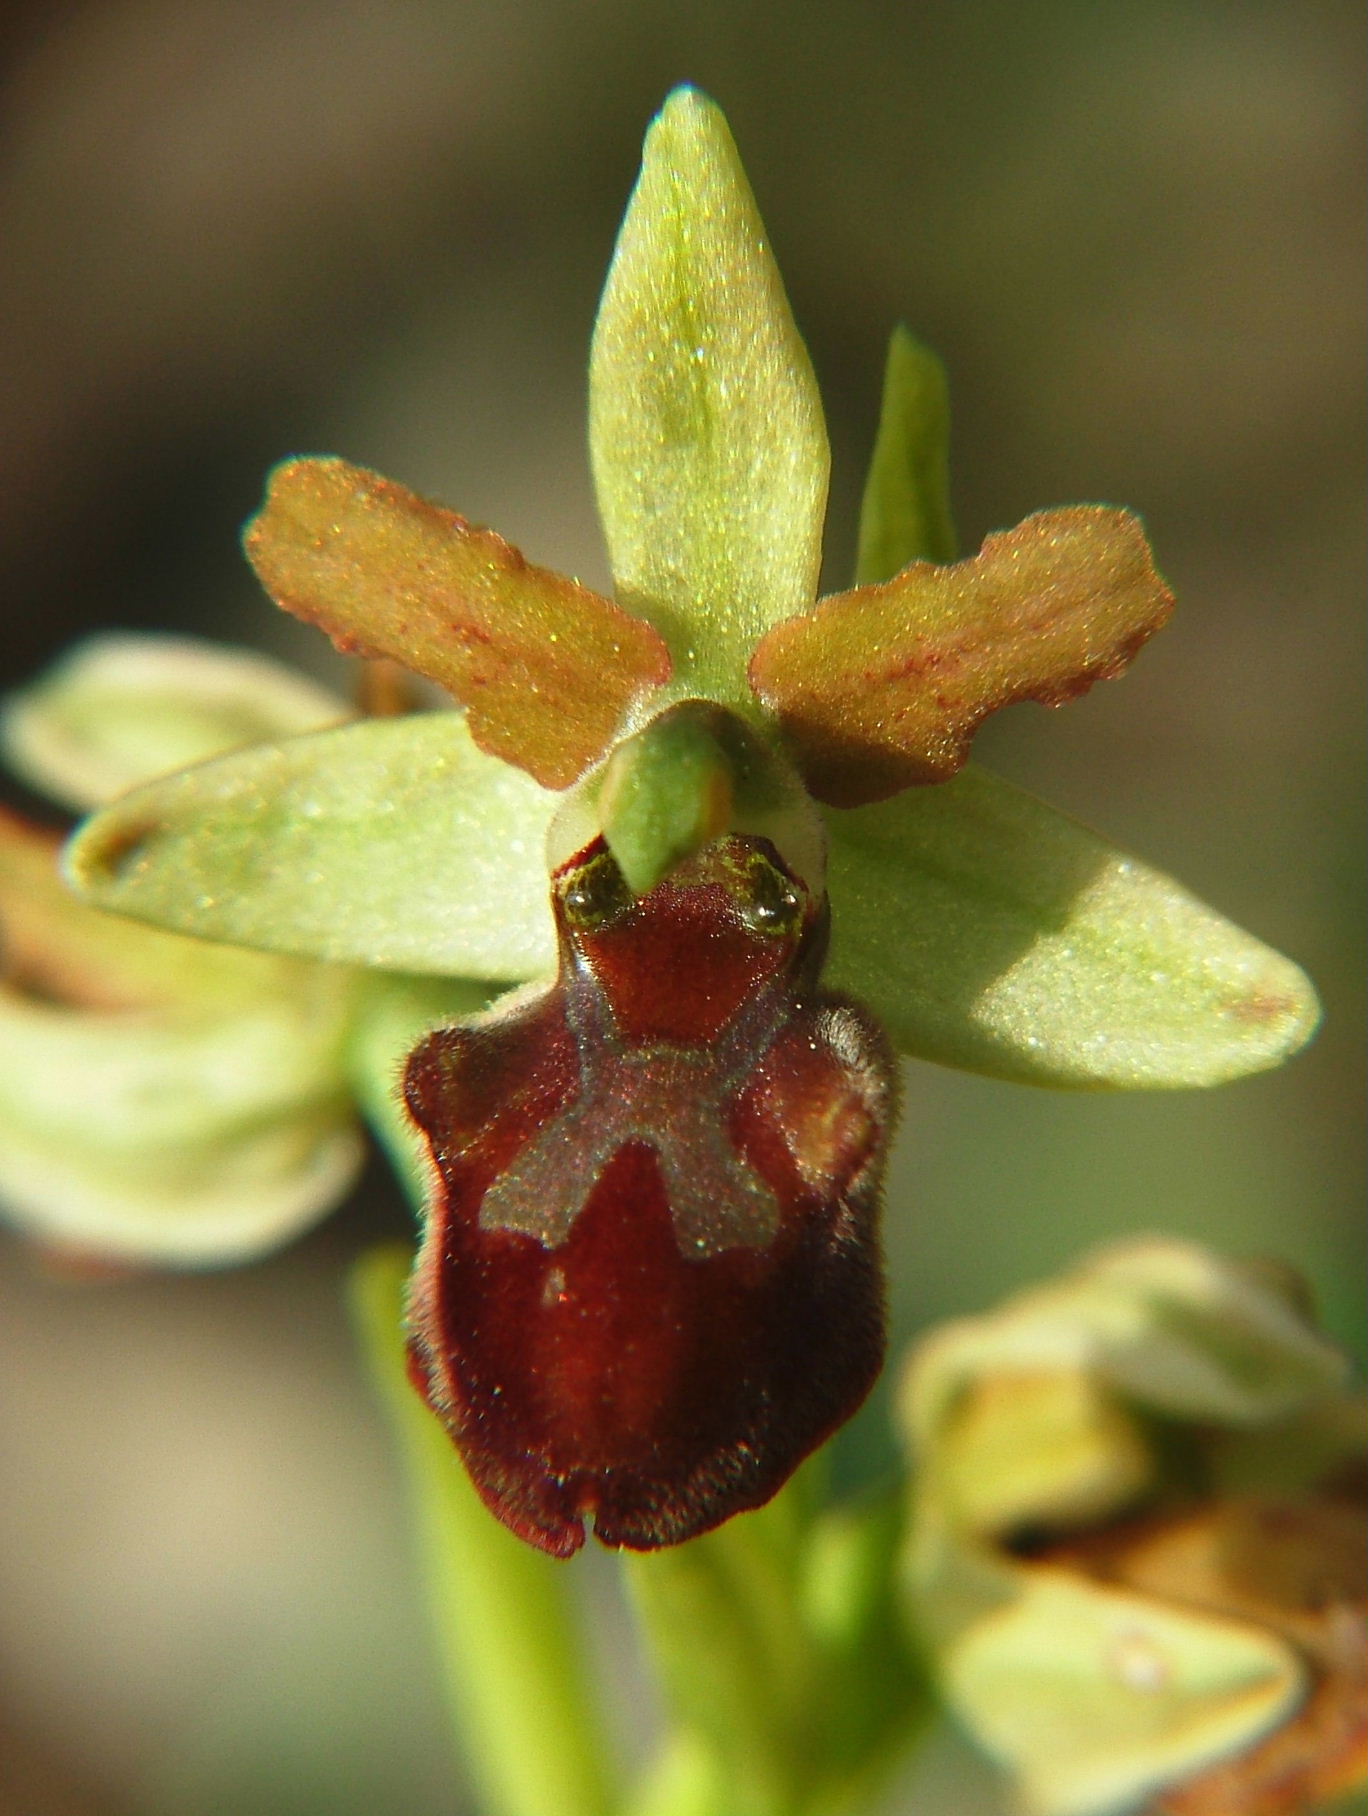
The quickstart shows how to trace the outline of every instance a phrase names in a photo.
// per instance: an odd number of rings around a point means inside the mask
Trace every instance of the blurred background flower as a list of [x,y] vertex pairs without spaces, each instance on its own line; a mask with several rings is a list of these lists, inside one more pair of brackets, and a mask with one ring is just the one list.
[[[337,451],[497,526],[533,559],[606,586],[581,430],[589,325],[645,124],[673,81],[696,80],[724,104],[772,234],[826,400],[835,457],[827,586],[845,586],[888,329],[903,315],[948,361],[955,414],[955,502],[965,547],[1046,502],[1100,498],[1142,510],[1180,610],[1123,689],[1104,689],[1043,727],[1030,709],[1003,715],[980,740],[983,760],[1138,850],[1310,970],[1328,1010],[1317,1046],[1285,1072],[1195,1096],[1054,1096],[916,1066],[888,1201],[895,1338],[1055,1270],[1090,1241],[1156,1226],[1230,1250],[1288,1253],[1313,1279],[1330,1333],[1362,1349],[1354,1226],[1362,1194],[1358,670],[1361,560],[1359,10],[1340,0],[1303,5],[924,5],[526,0],[310,0],[12,0],[0,29],[5,130],[0,176],[0,586],[6,687],[31,676],[77,633],[105,627],[181,629],[270,648],[347,687],[344,670],[262,598],[235,545],[268,466],[287,452]],[[44,1279],[13,1237],[0,1245],[0,1812],[269,1816],[461,1808],[404,1548],[390,1461],[337,1312],[341,1269],[360,1243],[408,1224],[380,1172],[347,1214],[265,1267],[227,1275],[80,1285]],[[913,1763],[901,1806],[936,1816],[998,1809],[994,1782],[948,1739]],[[852,1481],[879,1471],[889,1446],[882,1398],[842,1442],[838,1464]],[[632,1667],[617,1665],[623,1746],[638,1749],[651,1711]],[[610,1573],[591,1563],[607,1657],[627,1655]]]
[[[88,909],[66,886],[59,868],[57,835],[0,811],[0,1214],[69,1267],[233,1265],[278,1248],[331,1209],[354,1186],[364,1151],[347,1084],[344,1053],[360,982],[343,966],[304,964],[163,933]],[[226,650],[198,640],[120,635],[81,642],[32,688],[10,696],[0,711],[0,753],[30,788],[77,811],[96,807],[153,778],[242,744],[337,724],[350,716],[347,702],[254,652]]]
[[946,1699],[988,1752],[1015,1778],[1025,1808],[1039,1816],[1106,1816],[1150,1801],[1174,1816],[1293,1816],[1368,1776],[1368,1601],[1362,1589],[1368,1402],[1346,1387],[1346,1359],[1315,1330],[1303,1284],[1286,1266],[1228,1260],[1193,1244],[1146,1237],[1114,1245],[987,1313],[944,1323],[914,1348],[900,1403],[916,1472],[905,1588]]

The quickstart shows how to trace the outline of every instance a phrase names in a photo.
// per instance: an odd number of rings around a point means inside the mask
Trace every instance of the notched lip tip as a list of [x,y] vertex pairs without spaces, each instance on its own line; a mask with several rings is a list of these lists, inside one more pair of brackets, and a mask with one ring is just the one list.
[[482,1492],[481,1496],[497,1519],[514,1536],[548,1557],[562,1561],[570,1559],[582,1549],[587,1539],[586,1520],[592,1526],[594,1507],[581,1502],[574,1512],[559,1519],[524,1515]]

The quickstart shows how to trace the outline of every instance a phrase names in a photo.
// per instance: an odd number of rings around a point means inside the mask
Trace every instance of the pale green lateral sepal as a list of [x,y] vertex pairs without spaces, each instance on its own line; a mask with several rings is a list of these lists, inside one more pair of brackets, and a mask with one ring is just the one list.
[[516,1538],[491,1517],[474,1490],[449,1437],[411,1385],[406,1369],[403,1333],[404,1286],[412,1256],[399,1249],[380,1249],[363,1258],[352,1279],[355,1322],[384,1411],[402,1454],[432,1616],[458,1738],[470,1762],[487,1816],[607,1816],[618,1807],[611,1768],[578,1638],[566,1569]]
[[940,788],[914,789],[885,802],[828,815],[833,941],[828,979],[866,999],[907,1054],[1019,1081],[1089,1088],[1157,1088],[1213,1084],[1275,1065],[1305,1044],[1320,1015],[1313,988],[1300,969],[1193,897],[1171,879],[1128,856],[1077,823],[987,772],[971,766]]
[[879,425],[863,497],[859,527],[856,585],[883,583],[915,559],[947,563],[957,558],[958,544],[950,506],[949,481],[949,395],[945,368],[937,355],[900,324],[891,335],[886,364]]
[[118,634],[93,638],[76,646],[29,687],[9,698],[0,714],[0,742],[7,762],[32,788],[79,811],[101,806],[140,784],[237,747],[287,737],[346,721],[353,713],[345,701],[301,675],[257,653],[174,636]]
[[590,372],[590,441],[597,495],[619,597],[628,609],[651,619],[671,643],[676,665],[675,689],[753,707],[744,672],[752,646],[770,625],[811,605],[817,586],[829,459],[819,394],[736,149],[719,109],[695,89],[676,89],[646,137],[641,174],[622,228],[595,329]]
[[551,967],[554,950],[543,849],[546,828],[557,799],[521,772],[476,748],[459,714],[441,712],[370,721],[236,753],[133,792],[86,824],[68,848],[67,875],[86,900],[104,909],[205,938],[301,956],[406,971],[489,979],[521,979]]

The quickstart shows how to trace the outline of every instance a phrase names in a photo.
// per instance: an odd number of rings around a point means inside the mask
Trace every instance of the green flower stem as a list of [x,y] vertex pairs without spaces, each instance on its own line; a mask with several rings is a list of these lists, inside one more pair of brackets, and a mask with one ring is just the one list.
[[898,1612],[894,1581],[901,1547],[903,1484],[869,1500],[822,1509],[827,1461],[820,1454],[768,1505],[678,1549],[628,1559],[628,1583],[680,1728],[630,1808],[630,1816],[830,1816],[864,1809],[924,1723],[930,1702]]
[[[476,1777],[487,1816],[604,1816],[618,1807],[614,1773],[591,1690],[592,1677],[576,1629],[567,1569],[513,1537],[481,1504],[448,1437],[408,1380],[403,1339],[404,1288],[412,1256],[403,1248],[384,1248],[365,1257],[354,1272],[351,1294],[355,1320],[386,1415],[402,1453],[431,1610],[457,1735]],[[426,1179],[395,1089],[401,1056],[423,1029],[480,1008],[490,993],[477,985],[416,978],[375,981],[352,1048],[354,1080],[364,1109],[419,1209]]]
[[680,1728],[667,1733],[658,1755],[624,1806],[624,1816],[724,1816],[732,1809],[729,1777],[724,1759],[707,1738],[695,1730]]
[[823,1731],[824,1779],[832,1794],[819,1807],[864,1810],[876,1796],[886,1776],[925,1729],[933,1708],[927,1681],[895,1589],[903,1541],[908,1482],[899,1476],[878,1493],[826,1508],[815,1522],[808,1542],[803,1581],[804,1613],[824,1655],[820,1700],[813,1716]]
[[[700,1737],[702,1752],[678,1773],[673,1798],[648,1803],[649,1810],[703,1816],[798,1816],[809,1807],[806,1793],[818,1774],[801,1717],[813,1704],[817,1658],[801,1618],[797,1586],[805,1512],[795,1503],[804,1492],[801,1482],[756,1513],[739,1517],[687,1545],[626,1559],[627,1582],[670,1703],[686,1730]],[[722,1800],[708,1796],[709,1784]]]
[[605,1816],[617,1806],[612,1772],[574,1623],[565,1568],[510,1535],[481,1504],[445,1432],[417,1395],[407,1377],[402,1332],[403,1294],[411,1257],[403,1248],[384,1248],[364,1258],[353,1274],[352,1301],[356,1321],[387,1416],[401,1447],[454,1721],[489,1816]]

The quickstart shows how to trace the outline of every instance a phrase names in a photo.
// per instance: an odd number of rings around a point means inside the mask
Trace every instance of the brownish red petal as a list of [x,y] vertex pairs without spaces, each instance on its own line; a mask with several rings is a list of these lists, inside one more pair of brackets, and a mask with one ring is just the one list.
[[481,748],[524,769],[547,788],[568,787],[606,749],[632,705],[671,673],[668,648],[653,627],[569,578],[529,563],[504,539],[382,477],[338,459],[300,459],[274,470],[263,509],[247,528],[246,550],[265,588],[280,607],[326,631],[341,650],[371,658],[390,658],[442,685],[467,707],[471,732]]
[[[876,1197],[890,1114],[891,1066],[883,1041],[861,1012],[815,988],[826,928],[820,903],[782,934],[749,929],[716,863],[704,856],[690,881],[677,875],[622,912],[615,927],[572,929],[557,897],[563,968],[555,985],[479,1022],[433,1032],[408,1060],[406,1097],[434,1158],[434,1199],[410,1301],[415,1378],[451,1431],[481,1496],[515,1533],[562,1557],[581,1545],[587,1517],[604,1544],[644,1549],[680,1542],[770,1498],[807,1454],[859,1405],[882,1363],[883,1327]],[[642,997],[678,990],[674,1014],[654,1017]],[[717,949],[716,989],[706,987],[710,944]]]
[[822,600],[813,611],[777,624],[758,644],[748,672],[757,696],[774,711],[811,792],[833,806],[854,806],[888,797],[911,785],[944,781],[964,764],[975,729],[990,712],[1026,698],[1055,706],[1120,673],[1171,613],[1172,597],[1154,567],[1140,520],[1128,511],[1105,506],[1076,506],[1036,513],[1012,530],[988,536],[978,556],[949,566],[916,561],[884,584],[860,587]]

